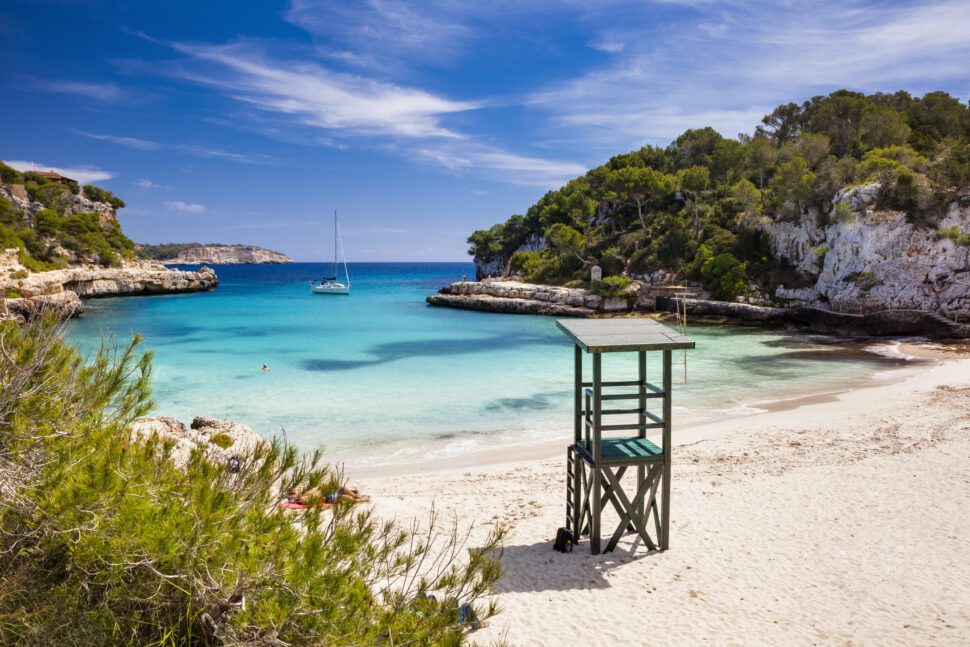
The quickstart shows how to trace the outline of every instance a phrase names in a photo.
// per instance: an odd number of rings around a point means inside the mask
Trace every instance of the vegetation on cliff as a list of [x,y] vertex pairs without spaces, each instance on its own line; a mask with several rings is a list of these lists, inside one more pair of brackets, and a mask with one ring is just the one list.
[[151,354],[139,354],[137,338],[125,348],[107,345],[88,362],[61,339],[55,324],[47,319],[20,328],[8,322],[0,330],[0,498],[0,645],[161,645],[182,646],[241,645],[459,645],[466,629],[451,598],[474,605],[482,620],[496,611],[480,601],[500,576],[492,551],[503,534],[497,529],[481,548],[464,554],[460,535],[428,530],[427,536],[373,518],[369,512],[348,503],[328,510],[282,511],[276,505],[291,488],[334,492],[342,477],[321,463],[319,452],[308,457],[280,444],[265,445],[234,462],[212,463],[197,448],[185,466],[171,461],[172,440],[133,440],[129,424],[150,410]]
[[[523,214],[469,236],[470,252],[480,266],[496,267],[498,272],[520,273],[531,282],[561,284],[589,280],[589,266],[600,264],[604,275],[645,275],[665,270],[703,282],[715,298],[729,300],[754,284],[770,294],[780,282],[791,288],[803,280],[784,258],[773,258],[766,225],[781,221],[796,222],[812,212],[823,222],[854,218],[849,205],[834,198],[844,187],[879,182],[877,208],[904,210],[912,223],[935,228],[949,203],[970,186],[970,109],[942,91],[916,98],[903,91],[868,95],[841,90],[803,102],[783,104],[764,117],[753,136],[742,134],[735,139],[724,138],[710,127],[688,130],[665,148],[649,146],[616,157],[544,196]],[[961,241],[952,231],[940,234]]]
[[44,208],[31,215],[12,201],[0,196],[0,248],[19,248],[19,262],[33,272],[63,268],[69,265],[68,252],[104,266],[120,266],[122,257],[133,258],[134,243],[123,234],[119,223],[113,218],[105,218],[101,212],[72,213],[72,208],[78,201],[77,196],[82,195],[92,202],[103,203],[114,209],[124,207],[124,202],[108,191],[91,185],[80,187],[74,182],[62,183],[53,181],[35,172],[22,173],[0,162],[0,177],[5,185],[22,184],[29,199],[42,204]]

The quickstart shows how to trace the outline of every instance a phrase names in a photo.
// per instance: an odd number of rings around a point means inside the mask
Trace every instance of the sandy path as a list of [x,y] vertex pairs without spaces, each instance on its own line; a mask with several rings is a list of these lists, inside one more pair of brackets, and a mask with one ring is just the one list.
[[[628,534],[613,553],[592,557],[585,541],[568,555],[551,551],[552,538],[564,519],[564,457],[389,478],[369,478],[361,484],[375,497],[377,513],[404,519],[423,517],[430,504],[475,526],[471,545],[496,520],[512,528],[502,559],[506,570],[497,596],[505,611],[474,637],[484,644],[503,635],[514,645],[574,644],[757,645],[966,645],[970,634],[970,360],[951,360],[892,384],[857,390],[805,406],[695,428],[679,436],[674,461],[671,550],[650,553]],[[604,519],[604,533],[616,524]]]

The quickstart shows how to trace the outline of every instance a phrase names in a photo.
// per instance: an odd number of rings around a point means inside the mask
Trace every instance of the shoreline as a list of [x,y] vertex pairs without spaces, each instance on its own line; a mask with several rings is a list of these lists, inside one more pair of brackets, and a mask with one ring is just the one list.
[[[455,282],[441,287],[438,292],[427,297],[426,302],[432,306],[510,314],[582,317],[653,317],[662,321],[674,318],[675,297],[689,292],[688,287],[673,285],[651,285],[634,281],[623,296],[603,297],[590,289],[526,283],[515,280],[484,279],[477,282]],[[869,309],[863,312],[850,313],[809,306],[779,307],[740,302],[717,301],[704,298],[683,298],[681,302],[688,318],[692,323],[786,329],[844,336],[878,336],[887,337],[918,336],[939,339],[970,339],[970,324],[949,319],[940,312],[900,308]]]
[[[506,454],[504,461],[468,466],[435,464],[435,471],[364,478],[349,469],[353,482],[373,497],[377,516],[426,524],[431,511],[469,531],[469,549],[497,522],[510,529],[503,557],[504,574],[494,598],[506,610],[472,637],[483,644],[501,638],[518,645],[546,645],[551,636],[568,635],[578,644],[640,643],[647,634],[655,644],[697,644],[721,635],[727,644],[811,644],[962,645],[970,622],[970,487],[970,354],[963,348],[898,379],[818,397],[796,398],[775,410],[674,430],[671,549],[650,553],[628,533],[613,553],[592,556],[584,539],[566,556],[550,550],[557,527],[562,526],[565,507],[565,437],[551,458]],[[618,519],[604,517],[604,533],[611,531]],[[921,345],[929,356],[941,352]]]
[[[717,420],[704,419],[680,425],[674,417],[674,446],[690,441],[680,439],[707,427],[721,425],[738,426],[767,415],[788,413],[806,407],[840,402],[842,397],[850,394],[884,388],[915,378],[938,367],[941,363],[965,356],[970,360],[970,345],[955,347],[959,350],[941,349],[938,344],[913,341],[897,341],[895,347],[907,364],[876,372],[870,377],[845,387],[829,391],[811,389],[785,397],[778,391],[765,398],[736,404],[732,409],[753,409],[752,413],[725,413]],[[351,457],[337,462],[356,480],[365,480],[424,475],[500,465],[509,463],[508,455],[513,452],[516,457],[512,462],[549,460],[563,454],[572,437],[572,429],[563,429],[556,438],[529,439],[515,439],[498,446],[473,450],[451,456],[441,456],[439,452],[424,460],[369,464],[358,457]],[[869,345],[865,346],[867,352],[874,355],[882,355]],[[648,438],[656,442],[660,436],[648,433]]]

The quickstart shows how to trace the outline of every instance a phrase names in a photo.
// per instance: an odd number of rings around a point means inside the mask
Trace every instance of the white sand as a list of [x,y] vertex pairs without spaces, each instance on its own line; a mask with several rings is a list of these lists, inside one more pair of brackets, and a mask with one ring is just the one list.
[[[505,611],[473,636],[481,644],[504,636],[512,645],[699,645],[970,645],[970,359],[958,359],[916,372],[902,381],[863,388],[794,408],[735,419],[679,432],[675,424],[676,450],[673,457],[671,550],[651,553],[628,534],[613,553],[593,557],[585,540],[569,555],[551,550],[555,530],[565,523],[565,443],[544,459],[364,480],[359,484],[375,497],[378,514],[407,519],[424,516],[431,504],[476,526],[471,543],[485,534],[487,523],[498,521],[512,528],[503,556],[506,572],[498,587],[498,599]],[[604,518],[604,535],[615,527],[614,518]]]

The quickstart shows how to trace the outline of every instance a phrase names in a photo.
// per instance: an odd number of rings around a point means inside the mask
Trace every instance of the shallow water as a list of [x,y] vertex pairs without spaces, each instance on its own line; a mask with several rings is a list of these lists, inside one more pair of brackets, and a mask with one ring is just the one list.
[[[307,282],[325,272],[325,264],[216,267],[222,285],[208,293],[87,300],[85,315],[70,325],[69,337],[87,351],[96,347],[106,331],[125,339],[136,331],[146,337],[146,347],[155,351],[154,386],[155,413],[189,421],[196,415],[228,418],[252,427],[266,437],[282,434],[303,448],[325,444],[332,459],[399,463],[427,450],[444,457],[484,448],[572,435],[572,348],[551,317],[496,314],[428,307],[424,298],[444,284],[475,273],[473,265],[462,263],[351,264],[352,296],[312,296]],[[674,427],[727,415],[757,413],[758,403],[843,389],[900,363],[824,339],[741,328],[692,326],[687,332],[698,344],[688,355],[687,383],[674,388]],[[625,380],[635,375],[635,357],[606,356],[603,374]],[[654,358],[648,372],[658,375],[658,358]]]

